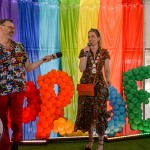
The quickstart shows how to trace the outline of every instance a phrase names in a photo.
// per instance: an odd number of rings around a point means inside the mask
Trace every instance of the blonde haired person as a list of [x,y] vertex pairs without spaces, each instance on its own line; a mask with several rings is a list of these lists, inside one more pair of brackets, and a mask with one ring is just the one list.
[[[107,127],[107,120],[110,115],[110,112],[107,112],[106,105],[106,103],[108,95],[108,88],[111,84],[110,79],[110,75],[109,60],[110,58],[108,50],[102,48],[101,45],[101,37],[100,32],[96,29],[90,29],[88,33],[88,45],[83,48],[80,53],[79,56],[80,59],[79,68],[82,73],[82,78],[81,76],[80,83],[83,84],[91,84],[93,83],[95,74],[96,74],[95,86],[94,87],[95,93],[94,97],[92,96],[79,96],[78,99],[78,110],[75,125],[75,131],[80,130],[84,132],[88,131],[89,137],[89,141],[87,145],[85,146],[85,150],[92,150],[93,142],[94,142],[93,135],[94,128],[96,128],[96,133],[97,131],[99,141],[98,144],[97,150],[103,150],[104,136],[105,131]],[[103,66],[104,70],[105,80],[102,71]],[[98,69],[97,67],[98,64]]]

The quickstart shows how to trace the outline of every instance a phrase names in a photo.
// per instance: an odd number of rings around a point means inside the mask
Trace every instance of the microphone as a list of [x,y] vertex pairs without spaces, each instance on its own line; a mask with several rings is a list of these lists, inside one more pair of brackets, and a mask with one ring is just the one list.
[[88,42],[90,43],[87,43],[87,46],[90,46],[88,47],[92,46],[92,43]]
[[[52,57],[52,59],[56,59],[62,57],[62,53],[61,52],[57,52],[57,53],[51,55]],[[47,60],[45,59],[47,58],[43,59],[43,61]]]

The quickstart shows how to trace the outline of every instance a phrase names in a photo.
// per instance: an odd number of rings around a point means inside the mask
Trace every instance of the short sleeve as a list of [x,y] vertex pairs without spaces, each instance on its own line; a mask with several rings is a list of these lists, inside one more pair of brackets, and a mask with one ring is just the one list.
[[19,43],[18,44],[20,47],[22,51],[22,54],[23,62],[27,62],[29,60],[27,55],[25,51],[25,49],[23,45],[24,44]]
[[83,49],[80,51],[79,58],[84,57],[84,50]]
[[105,61],[105,59],[110,59],[110,57],[109,53],[107,49],[105,49],[104,52],[103,56]]

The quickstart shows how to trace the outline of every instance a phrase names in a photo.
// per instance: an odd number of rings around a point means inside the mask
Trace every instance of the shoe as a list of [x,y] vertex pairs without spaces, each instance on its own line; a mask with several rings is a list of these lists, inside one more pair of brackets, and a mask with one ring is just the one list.
[[13,143],[11,146],[11,150],[19,150],[19,144],[17,143]]
[[92,150],[92,148],[94,140],[93,138],[89,138],[88,144],[85,146],[85,150]]
[[103,150],[104,141],[103,140],[99,140],[97,149],[95,150]]

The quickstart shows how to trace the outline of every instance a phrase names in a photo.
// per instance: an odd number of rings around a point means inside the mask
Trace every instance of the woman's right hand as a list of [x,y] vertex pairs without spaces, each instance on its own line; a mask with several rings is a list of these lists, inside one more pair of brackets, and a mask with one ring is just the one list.
[[89,52],[90,51],[90,47],[88,46],[87,45],[84,49],[84,52]]

